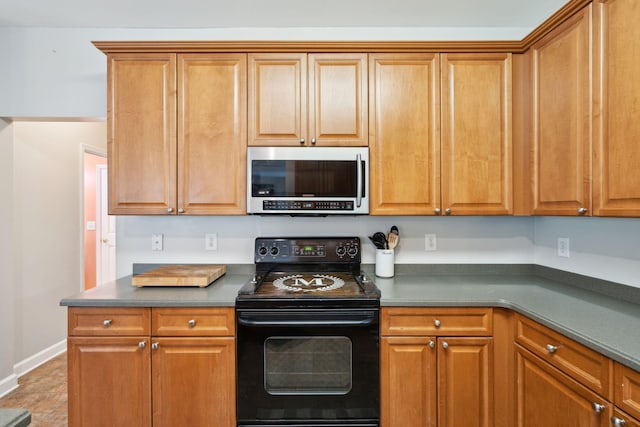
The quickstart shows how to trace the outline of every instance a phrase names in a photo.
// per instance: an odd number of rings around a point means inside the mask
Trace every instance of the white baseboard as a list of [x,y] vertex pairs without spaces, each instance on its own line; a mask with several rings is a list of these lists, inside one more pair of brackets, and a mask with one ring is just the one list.
[[0,380],[0,398],[18,388],[18,379],[23,375],[38,367],[42,364],[63,353],[67,350],[67,341],[65,339],[57,343],[18,363],[14,365],[12,374],[5,378]]
[[4,379],[0,380],[0,398],[4,396],[18,387],[18,375],[12,374]]
[[29,372],[42,364],[59,355],[65,352],[67,348],[67,343],[65,339],[57,343],[14,365],[14,374],[19,377]]

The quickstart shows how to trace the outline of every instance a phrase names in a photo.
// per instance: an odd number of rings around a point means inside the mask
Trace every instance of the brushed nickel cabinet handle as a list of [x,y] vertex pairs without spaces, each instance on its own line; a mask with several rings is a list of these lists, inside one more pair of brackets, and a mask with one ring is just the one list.
[[606,409],[605,405],[595,402],[593,402],[592,405],[594,412],[598,413],[602,413]]
[[547,351],[550,353],[555,353],[558,349],[558,347],[551,344],[547,344],[546,347]]
[[623,419],[614,416],[611,417],[611,422],[612,426],[617,427],[625,427],[626,425],[626,421]]
[[196,322],[194,319],[192,319],[188,321],[188,323],[189,327],[193,328],[194,326],[195,328]]
[[109,327],[111,326],[112,322],[112,320],[108,319],[107,319],[103,321],[103,325],[108,328]]

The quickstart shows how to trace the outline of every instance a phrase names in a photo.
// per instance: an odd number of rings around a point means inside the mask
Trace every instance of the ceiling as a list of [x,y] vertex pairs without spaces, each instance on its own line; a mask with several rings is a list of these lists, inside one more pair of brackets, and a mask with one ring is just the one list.
[[568,0],[179,0],[0,0],[0,27],[60,27],[93,28],[228,28],[321,27],[473,27],[522,28],[532,30],[565,4]]

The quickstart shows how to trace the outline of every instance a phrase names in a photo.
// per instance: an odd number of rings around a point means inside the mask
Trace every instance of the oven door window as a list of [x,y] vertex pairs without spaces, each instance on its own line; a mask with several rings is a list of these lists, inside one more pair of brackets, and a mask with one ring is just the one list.
[[264,343],[264,383],[265,391],[272,395],[343,395],[349,393],[352,387],[352,342],[348,337],[336,336],[282,337],[268,337]]

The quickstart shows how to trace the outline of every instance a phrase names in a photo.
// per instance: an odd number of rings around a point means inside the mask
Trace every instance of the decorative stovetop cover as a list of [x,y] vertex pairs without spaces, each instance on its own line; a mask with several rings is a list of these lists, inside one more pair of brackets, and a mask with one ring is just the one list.
[[284,297],[297,297],[295,296],[334,298],[335,297],[351,297],[362,296],[364,292],[354,278],[352,274],[341,272],[342,273],[324,272],[280,272],[276,273],[270,273],[257,288],[255,292],[255,296]]

